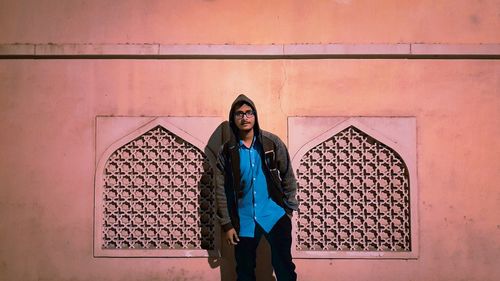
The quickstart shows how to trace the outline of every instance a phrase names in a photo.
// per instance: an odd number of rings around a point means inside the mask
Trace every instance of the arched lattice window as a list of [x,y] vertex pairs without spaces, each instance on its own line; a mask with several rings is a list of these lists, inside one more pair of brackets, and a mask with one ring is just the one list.
[[295,162],[298,184],[299,211],[295,219],[296,231],[295,251],[314,255],[321,253],[327,256],[343,256],[390,256],[397,257],[411,254],[413,249],[411,199],[410,187],[412,183],[410,179],[410,172],[402,156],[388,145],[367,134],[352,123],[347,122],[342,125],[341,129],[333,130],[330,136],[324,134],[321,139],[303,151]]
[[215,241],[214,210],[214,191],[212,187],[212,170],[207,157],[200,148],[161,125],[156,125],[151,127],[132,139],[120,146],[109,155],[101,169],[96,170],[101,179],[97,182],[96,191],[101,196],[97,228],[98,243],[95,247],[100,254],[141,256],[158,255],[166,256],[173,255],[204,255],[216,249]]

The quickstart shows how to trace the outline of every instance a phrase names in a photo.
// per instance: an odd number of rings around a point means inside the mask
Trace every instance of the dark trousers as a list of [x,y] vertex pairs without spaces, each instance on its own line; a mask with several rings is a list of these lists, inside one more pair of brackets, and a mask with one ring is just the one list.
[[295,266],[292,261],[291,248],[292,239],[291,234],[292,227],[290,218],[285,214],[274,226],[268,234],[256,223],[255,233],[253,238],[245,237],[240,237],[240,240],[235,247],[235,252],[237,279],[239,281],[255,281],[256,255],[256,249],[263,234],[271,246],[272,265],[278,281],[294,281],[298,278],[295,272]]

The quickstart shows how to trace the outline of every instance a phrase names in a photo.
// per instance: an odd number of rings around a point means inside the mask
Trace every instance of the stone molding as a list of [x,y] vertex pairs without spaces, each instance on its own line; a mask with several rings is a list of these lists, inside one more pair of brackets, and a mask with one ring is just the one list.
[[6,59],[19,58],[51,58],[55,57],[72,58],[103,58],[116,56],[121,57],[162,59],[175,58],[230,58],[234,57],[241,58],[363,58],[442,58],[487,58],[496,59],[500,58],[500,44],[426,44],[412,43],[390,44],[285,44],[251,45],[184,44],[174,45],[152,44],[147,43],[143,44],[43,44],[17,43],[15,44],[0,44],[0,58]]

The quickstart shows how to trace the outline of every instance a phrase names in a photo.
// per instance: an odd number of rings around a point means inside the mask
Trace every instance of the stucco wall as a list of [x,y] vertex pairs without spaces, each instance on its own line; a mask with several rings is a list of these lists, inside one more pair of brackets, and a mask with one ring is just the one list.
[[[300,280],[495,280],[500,275],[499,194],[498,190],[500,149],[497,141],[500,136],[500,61],[463,59],[287,59],[167,59],[163,60],[93,59],[2,59],[0,66],[0,280],[231,280],[234,272],[228,259],[186,258],[93,258],[93,246],[95,115],[133,116],[227,116],[230,104],[239,92],[249,95],[257,103],[262,127],[276,133],[287,142],[287,116],[415,116],[417,121],[417,161],[419,192],[419,258],[414,260],[337,260],[295,259]],[[319,1],[313,5],[286,2],[182,1],[93,1],[1,1],[0,7],[0,43],[139,43],[248,44],[341,43],[498,43],[498,1],[343,1]],[[269,272],[260,274],[269,280]]]
[[123,1],[101,0],[69,1],[45,0],[41,1],[20,0],[0,2],[0,43],[121,43],[220,44],[323,43],[394,43],[409,42],[432,43],[498,43],[498,0],[470,1],[466,0],[446,1],[419,0],[415,1],[384,0],[379,1],[363,0],[321,0],[309,1],[267,0],[247,1],[213,0],[163,1],[159,0],[138,1],[130,0]]
[[500,134],[499,118],[498,73],[500,65],[495,61],[445,61],[423,60],[398,61],[308,60],[241,61],[237,60],[163,61],[41,60],[14,60],[1,62],[1,165],[2,190],[1,261],[2,280],[168,280],[174,276],[185,276],[197,280],[219,280],[219,268],[210,268],[207,259],[97,259],[92,256],[94,145],[94,119],[96,115],[226,116],[229,105],[237,93],[245,92],[254,98],[260,110],[262,126],[277,133],[286,141],[286,116],[413,116],[417,117],[420,236],[420,257],[416,260],[296,260],[300,280],[374,280],[493,280],[498,273],[498,197],[497,182],[499,149],[496,140]]

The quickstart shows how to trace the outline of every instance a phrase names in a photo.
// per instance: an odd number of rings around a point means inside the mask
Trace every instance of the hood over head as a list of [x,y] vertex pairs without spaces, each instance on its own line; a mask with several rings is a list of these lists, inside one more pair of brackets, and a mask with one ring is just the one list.
[[242,102],[247,104],[251,107],[254,112],[255,116],[254,133],[256,136],[260,134],[260,129],[258,121],[258,114],[255,105],[251,99],[246,96],[242,94],[240,94],[234,101],[231,106],[231,108],[229,114],[229,121],[230,127],[236,139],[239,139],[238,129],[239,130],[234,122],[234,115],[236,108],[237,104],[239,108],[240,107]]

